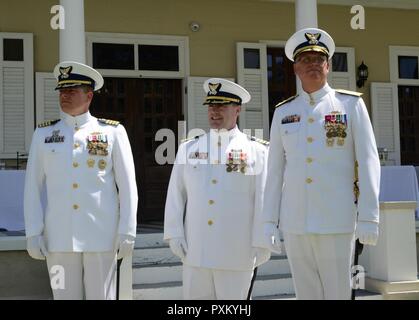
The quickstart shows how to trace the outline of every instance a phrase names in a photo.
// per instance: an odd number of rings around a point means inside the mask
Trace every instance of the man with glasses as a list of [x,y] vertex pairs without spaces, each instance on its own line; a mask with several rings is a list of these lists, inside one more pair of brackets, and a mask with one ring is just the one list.
[[[333,89],[327,84],[327,77],[335,47],[333,39],[325,31],[315,28],[308,28],[296,32],[286,43],[285,51],[288,58],[294,62],[294,72],[301,81],[302,89],[299,94],[278,104],[271,127],[267,185],[265,190],[264,213],[264,231],[272,250],[279,251],[278,226],[282,230],[287,255],[290,263],[297,299],[351,299],[351,257],[356,237],[362,244],[375,245],[378,237],[379,207],[378,197],[379,191],[380,166],[375,139],[366,107],[360,93]],[[359,171],[359,182],[355,183]]]

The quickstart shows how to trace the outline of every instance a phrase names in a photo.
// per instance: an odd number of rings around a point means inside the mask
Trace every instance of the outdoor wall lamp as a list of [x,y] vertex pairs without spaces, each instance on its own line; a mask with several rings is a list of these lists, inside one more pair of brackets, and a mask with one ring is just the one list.
[[368,68],[364,63],[362,60],[361,66],[360,64],[357,70],[357,74],[358,78],[357,83],[357,87],[359,87],[359,88],[363,87],[365,82],[368,78]]

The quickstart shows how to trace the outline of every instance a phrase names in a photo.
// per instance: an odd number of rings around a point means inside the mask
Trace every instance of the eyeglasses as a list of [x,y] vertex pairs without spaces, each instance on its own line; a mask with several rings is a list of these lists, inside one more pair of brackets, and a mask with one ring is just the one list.
[[320,65],[326,62],[327,61],[327,57],[323,55],[318,55],[320,56],[306,56],[299,58],[296,59],[296,62],[299,62],[306,65],[314,63]]

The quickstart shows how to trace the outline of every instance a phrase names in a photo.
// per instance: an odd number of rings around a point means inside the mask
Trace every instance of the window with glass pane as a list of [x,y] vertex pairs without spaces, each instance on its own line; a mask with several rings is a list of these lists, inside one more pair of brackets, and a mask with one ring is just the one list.
[[332,58],[332,71],[337,72],[348,72],[347,59],[347,53],[341,52],[335,52]]
[[249,69],[260,69],[260,54],[259,49],[246,49],[245,47],[244,52],[244,68]]
[[139,57],[139,70],[160,71],[179,71],[179,53],[178,46],[158,45],[139,45],[138,51]]
[[93,67],[100,69],[111,69],[134,70],[134,45],[130,44],[122,44],[100,43],[93,43]]
[[418,57],[416,56],[398,56],[399,74],[399,78],[402,79],[419,79],[418,74]]
[[3,60],[6,61],[23,61],[23,39],[3,39]]

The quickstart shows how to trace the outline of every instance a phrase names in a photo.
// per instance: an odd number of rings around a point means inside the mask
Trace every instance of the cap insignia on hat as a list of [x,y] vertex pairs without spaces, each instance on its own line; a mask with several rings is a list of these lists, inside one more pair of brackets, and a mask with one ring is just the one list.
[[69,67],[61,67],[59,68],[60,76],[61,78],[65,79],[69,77],[69,75],[71,72],[73,68],[72,66],[67,66]]
[[305,33],[305,35],[306,39],[310,42],[308,43],[312,45],[317,45],[319,42],[319,40],[321,36],[321,34],[319,33],[314,34],[310,33]]
[[208,84],[209,90],[208,94],[211,95],[217,95],[222,85],[223,84],[219,83],[214,84],[210,83]]

